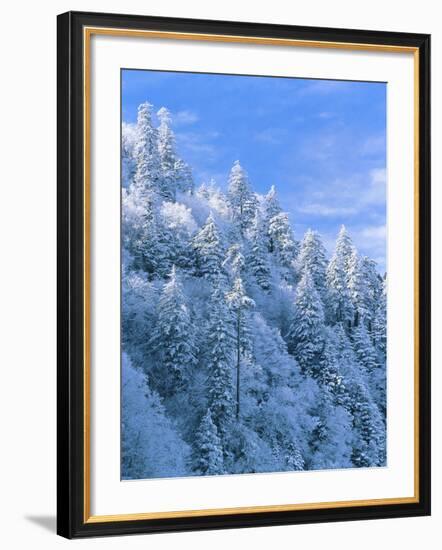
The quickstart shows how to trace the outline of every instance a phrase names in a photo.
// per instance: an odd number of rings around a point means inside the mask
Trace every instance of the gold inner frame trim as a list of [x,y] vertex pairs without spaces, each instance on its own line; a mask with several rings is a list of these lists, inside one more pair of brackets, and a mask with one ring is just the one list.
[[[95,27],[83,27],[83,56],[84,144],[84,324],[84,424],[83,428],[84,440],[84,497],[83,501],[84,523],[94,523],[224,515],[340,508],[382,505],[410,504],[419,502],[419,208],[419,49],[415,47],[386,45],[256,37],[194,33],[171,32]],[[412,53],[414,62],[414,495],[408,497],[274,505],[159,512],[135,513],[96,516],[91,514],[90,431],[91,416],[90,411],[91,400],[90,377],[91,364],[90,359],[91,336],[90,307],[90,183],[90,170],[91,162],[90,137],[91,81],[90,46],[91,38],[93,34],[102,35],[157,39],[189,40],[206,42],[243,43],[262,45],[382,52],[403,53]]]

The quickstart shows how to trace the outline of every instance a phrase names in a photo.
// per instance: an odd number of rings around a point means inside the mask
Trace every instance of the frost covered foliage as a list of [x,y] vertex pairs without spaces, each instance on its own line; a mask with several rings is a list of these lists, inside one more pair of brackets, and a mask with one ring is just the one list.
[[265,197],[255,192],[244,168],[236,161],[223,191],[212,181],[195,188],[190,168],[178,155],[169,111],[162,107],[154,119],[153,106],[146,102],[139,107],[137,124],[122,127],[123,223],[122,337],[123,349],[122,393],[122,479],[384,466],[386,462],[386,287],[372,260],[359,254],[344,226],[340,230],[333,253],[329,258],[319,234],[309,229],[300,240],[295,237],[289,215],[284,210],[273,185]]

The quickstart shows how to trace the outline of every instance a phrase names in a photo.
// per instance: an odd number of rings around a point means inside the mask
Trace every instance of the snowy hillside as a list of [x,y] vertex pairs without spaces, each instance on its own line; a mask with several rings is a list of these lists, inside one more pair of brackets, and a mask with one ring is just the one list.
[[344,227],[338,234],[334,253],[329,259],[319,234],[310,230],[298,241],[274,187],[265,196],[257,194],[238,160],[232,165],[226,194],[213,182],[195,188],[190,167],[177,155],[169,113],[164,107],[157,112],[159,126],[154,125],[152,106],[148,103],[139,105],[137,126],[123,124],[122,156],[123,192],[122,343],[123,348],[122,395],[122,479],[382,466],[386,464],[386,286],[371,259],[359,255]]

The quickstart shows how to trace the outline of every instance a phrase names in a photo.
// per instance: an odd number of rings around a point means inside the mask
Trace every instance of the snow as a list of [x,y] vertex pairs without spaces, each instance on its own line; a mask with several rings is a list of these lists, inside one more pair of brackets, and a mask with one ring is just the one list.
[[328,258],[320,235],[310,228],[298,243],[275,184],[266,195],[256,194],[244,168],[236,160],[229,175],[227,196],[213,181],[195,188],[190,167],[179,157],[172,128],[172,114],[163,106],[157,113],[159,127],[154,126],[152,105],[146,102],[139,107],[137,124],[122,124],[123,193],[122,369],[122,478],[128,479],[383,466],[386,460],[386,288],[372,259],[359,255],[345,227],[341,227],[332,258]]

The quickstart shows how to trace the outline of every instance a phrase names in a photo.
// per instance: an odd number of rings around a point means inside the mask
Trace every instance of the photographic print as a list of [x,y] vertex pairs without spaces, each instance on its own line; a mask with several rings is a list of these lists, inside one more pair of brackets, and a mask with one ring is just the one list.
[[121,476],[123,480],[357,468],[386,467],[386,356],[387,342],[386,319],[387,287],[386,236],[386,83],[121,69],[121,287],[122,291],[121,426]]

